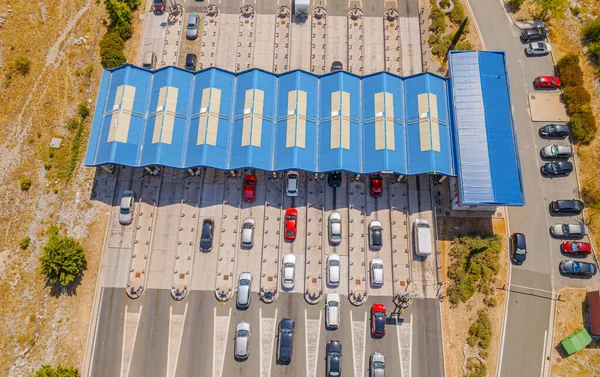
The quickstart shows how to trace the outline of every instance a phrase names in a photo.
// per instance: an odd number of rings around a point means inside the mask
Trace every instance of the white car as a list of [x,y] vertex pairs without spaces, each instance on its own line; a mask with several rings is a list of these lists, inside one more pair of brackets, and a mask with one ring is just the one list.
[[335,293],[329,293],[326,297],[326,327],[332,329],[338,328],[340,320],[340,295]]
[[283,274],[282,284],[283,288],[289,290],[293,289],[295,285],[295,274],[296,258],[294,254],[285,254],[283,258],[283,271],[282,276]]
[[135,195],[133,191],[127,190],[123,192],[120,204],[119,221],[120,225],[128,225],[132,223],[133,219],[133,211],[135,200]]
[[249,249],[253,247],[253,241],[255,224],[255,220],[251,218],[247,218],[243,220],[241,234],[241,247]]
[[341,243],[342,235],[342,220],[340,212],[332,212],[329,216],[328,224],[329,232],[329,240],[330,244],[334,245],[338,245]]
[[384,271],[383,260],[379,258],[375,258],[370,261],[371,284],[374,287],[382,287],[384,280]]
[[327,258],[326,265],[327,283],[329,286],[336,287],[340,284],[340,277],[341,263],[340,256],[336,254],[330,254]]
[[385,377],[385,360],[384,355],[378,352],[374,352],[370,357],[370,372],[369,377]]
[[249,323],[245,322],[240,322],[237,326],[236,330],[235,341],[235,357],[239,359],[247,359],[249,355],[250,351],[250,332],[251,328]]
[[529,44],[526,48],[526,54],[531,56],[532,55],[545,55],[549,54],[552,50],[550,44],[543,42],[534,42]]
[[239,275],[238,286],[237,299],[236,303],[239,308],[245,309],[249,307],[251,299],[251,292],[252,274],[249,272],[243,272]]
[[297,171],[288,171],[286,177],[286,195],[291,197],[294,196],[298,196],[299,175]]

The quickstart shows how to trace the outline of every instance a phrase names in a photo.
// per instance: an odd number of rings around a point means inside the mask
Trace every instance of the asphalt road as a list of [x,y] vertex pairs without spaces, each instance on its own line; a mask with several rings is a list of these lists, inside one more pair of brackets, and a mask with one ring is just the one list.
[[[249,310],[237,310],[233,299],[221,306],[215,300],[212,292],[193,291],[181,302],[172,301],[169,290],[149,290],[138,300],[129,300],[121,288],[103,288],[98,327],[93,351],[92,376],[168,377],[181,376],[283,376],[296,377],[321,376],[325,374],[325,348],[329,340],[340,340],[343,347],[343,371],[346,376],[368,376],[368,359],[373,352],[382,352],[386,357],[388,372],[396,376],[443,376],[439,305],[436,299],[417,300],[397,319],[391,314],[393,307],[390,298],[372,297],[361,307],[353,307],[343,296],[340,328],[336,330],[325,330],[324,304],[308,305],[301,294],[283,294],[272,304],[266,305],[254,297]],[[282,317],[291,317],[296,321],[293,358],[289,366],[275,363],[277,325]],[[244,361],[237,361],[233,355],[233,343],[236,325],[241,321],[248,321],[252,328],[250,357]],[[370,334],[370,306],[377,302],[384,303],[389,310],[385,338],[375,339]]]
[[555,223],[581,220],[577,217],[561,216],[551,216],[548,209],[551,201],[557,199],[570,199],[577,196],[577,183],[575,174],[565,177],[551,179],[542,177],[539,171],[542,161],[538,153],[543,146],[551,144],[569,144],[568,140],[544,140],[539,137],[538,130],[545,123],[531,122],[527,94],[534,91],[532,82],[536,76],[554,74],[553,57],[527,57],[524,52],[525,45],[519,39],[520,30],[515,27],[503,10],[500,0],[483,0],[470,2],[487,50],[506,52],[512,95],[513,108],[519,143],[519,148],[527,205],[520,208],[512,207],[508,209],[510,231],[523,233],[527,236],[528,260],[521,266],[512,266],[511,291],[509,295],[508,314],[502,355],[500,376],[540,376],[543,367],[547,373],[545,342],[546,336],[551,336],[550,327],[552,305],[551,294],[543,291],[558,290],[565,286],[583,287],[591,284],[590,280],[569,278],[560,275],[558,265],[561,260],[569,258],[561,254],[559,247],[561,240],[553,239],[549,234],[549,227]]

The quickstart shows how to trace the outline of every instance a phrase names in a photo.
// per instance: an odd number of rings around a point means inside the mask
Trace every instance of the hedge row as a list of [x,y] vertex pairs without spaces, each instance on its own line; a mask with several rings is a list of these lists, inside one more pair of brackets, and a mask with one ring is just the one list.
[[125,42],[131,38],[133,33],[131,23],[133,16],[133,12],[140,4],[141,0],[105,0],[105,6],[109,16],[110,22],[108,26],[108,33],[105,34],[100,44],[100,54],[102,58],[102,63],[105,68],[114,68],[126,63],[126,59],[123,52]]
[[567,55],[559,60],[557,64],[558,73],[563,86],[563,91],[562,98],[566,104],[567,110],[571,118],[570,122],[571,132],[576,143],[588,144],[596,137],[596,120],[590,105],[591,97],[589,93],[583,86],[583,73],[579,64],[579,57],[576,55]]

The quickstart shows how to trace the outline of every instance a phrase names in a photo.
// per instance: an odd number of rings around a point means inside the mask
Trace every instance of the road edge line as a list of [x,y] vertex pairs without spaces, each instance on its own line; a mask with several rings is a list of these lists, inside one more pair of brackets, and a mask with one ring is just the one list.
[[477,22],[474,16],[474,14],[470,5],[469,0],[464,0],[466,6],[467,6],[469,14],[471,17],[472,22],[475,26],[477,33],[482,45],[482,50],[487,50],[485,46],[485,42],[484,41]]
[[[502,329],[501,334],[499,351],[497,361],[497,365],[496,376],[500,377],[501,365],[503,357],[503,353],[506,330],[507,318],[512,274],[512,264],[510,260],[510,253],[508,257],[509,258],[507,272],[507,278],[506,295],[504,303],[504,310],[502,324]],[[510,249],[510,223],[506,206],[503,206],[502,209],[506,223],[506,230],[505,232]]]

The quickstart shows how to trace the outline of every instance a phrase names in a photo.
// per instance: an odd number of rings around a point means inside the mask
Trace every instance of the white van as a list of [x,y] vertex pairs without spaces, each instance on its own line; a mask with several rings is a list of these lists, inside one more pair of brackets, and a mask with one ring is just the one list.
[[421,256],[429,256],[432,252],[432,237],[430,225],[426,219],[416,219],[414,223],[414,232],[415,250],[415,254]]
[[329,293],[326,297],[326,327],[332,329],[337,329],[339,325],[340,315],[340,298],[339,294],[333,293]]

